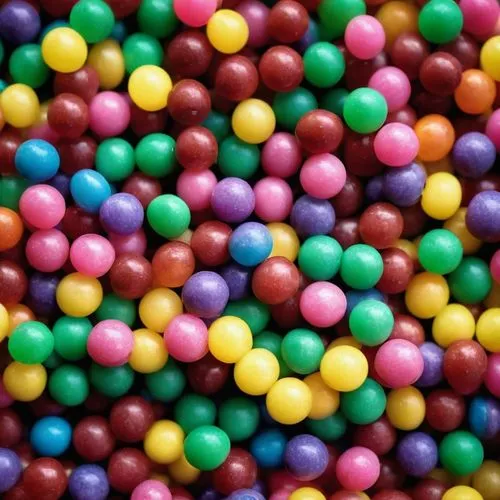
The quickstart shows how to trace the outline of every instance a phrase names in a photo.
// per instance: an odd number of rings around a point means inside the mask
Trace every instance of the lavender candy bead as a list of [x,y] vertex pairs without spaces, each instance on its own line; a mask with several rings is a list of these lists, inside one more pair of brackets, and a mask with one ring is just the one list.
[[144,220],[144,210],[142,205],[136,197],[128,193],[119,193],[111,196],[104,201],[101,206],[99,212],[100,220],[104,229],[109,232],[121,235],[129,235],[134,233],[141,228]]
[[500,192],[490,190],[481,192],[474,196],[467,207],[466,220],[466,225],[469,231],[475,236],[483,241],[493,243],[500,241]]
[[424,368],[422,374],[415,385],[419,387],[431,387],[437,385],[443,378],[443,368],[444,350],[440,347],[432,342],[425,342],[419,347],[424,363]]
[[258,479],[252,487],[251,490],[253,490],[261,494],[261,495],[265,495],[266,489],[264,481]]
[[71,474],[68,485],[71,496],[74,500],[105,500],[108,496],[110,490],[107,476],[105,470],[100,466],[92,464],[86,464],[75,468]]
[[233,301],[245,298],[249,295],[252,273],[252,269],[241,265],[235,262],[231,262],[225,266],[220,270],[220,274],[228,286],[229,290],[229,300]]
[[472,432],[481,439],[490,439],[495,437],[500,430],[500,404],[495,399],[478,396],[473,399],[470,404],[468,414],[469,425]]
[[320,37],[318,24],[311,19],[309,19],[309,24],[308,29],[300,40],[294,44],[294,48],[300,53],[302,54],[306,51],[308,47],[320,40]]
[[253,489],[239,489],[241,490],[234,491],[231,495],[227,497],[227,500],[265,500],[265,498],[262,494],[257,491]]
[[31,307],[37,315],[44,316],[50,316],[57,311],[56,290],[60,280],[58,276],[54,274],[36,272],[32,275],[29,281],[29,285],[28,289],[29,293]]
[[0,493],[3,493],[11,489],[18,481],[22,472],[22,467],[21,462],[17,454],[12,450],[5,448],[0,448]]
[[331,203],[327,200],[322,200],[306,195],[302,195],[294,204],[291,214],[291,224],[297,232],[299,236],[304,237],[323,234],[328,234],[332,231],[335,224],[335,213]]
[[484,134],[477,132],[470,132],[461,136],[455,143],[452,152],[452,162],[455,169],[458,173],[465,177],[477,179],[481,177],[493,167],[496,159],[496,148],[492,141]]
[[28,2],[21,0],[12,0],[5,3],[0,10],[0,37],[14,44],[21,44],[29,42],[36,38],[40,30],[41,24],[39,15],[35,8]]
[[247,182],[241,179],[233,177],[229,177],[220,181],[215,187],[212,193],[211,203],[212,209],[217,218],[225,222],[234,223],[242,222],[251,215],[255,207],[255,196],[252,188]]
[[425,186],[426,178],[426,172],[418,163],[412,163],[404,167],[387,169],[383,176],[383,193],[386,199],[399,207],[408,207],[414,205],[419,199]]
[[403,437],[398,444],[396,454],[398,462],[407,474],[417,477],[424,477],[436,467],[438,460],[438,449],[436,443],[432,437],[422,432],[412,432]]
[[369,180],[365,188],[365,196],[368,202],[372,203],[377,202],[382,200],[384,196],[383,189],[383,176],[379,175],[374,177]]
[[225,281],[219,274],[209,271],[204,271],[193,274],[186,282],[182,291],[182,300],[187,311],[202,318],[214,318],[220,315],[226,306],[229,299],[229,288]]
[[287,444],[284,459],[285,464],[292,475],[296,478],[302,481],[308,481],[313,480],[320,476],[325,471],[329,461],[329,455],[327,447],[321,440],[314,436],[309,434],[303,434],[293,437]]

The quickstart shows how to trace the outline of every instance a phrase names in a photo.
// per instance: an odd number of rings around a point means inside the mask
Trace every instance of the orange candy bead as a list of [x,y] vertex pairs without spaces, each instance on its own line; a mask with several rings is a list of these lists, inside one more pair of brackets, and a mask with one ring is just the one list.
[[19,215],[11,209],[4,207],[0,207],[0,251],[4,251],[14,247],[21,239],[23,232],[23,223]]
[[481,114],[487,112],[492,106],[496,96],[496,86],[494,81],[489,75],[482,71],[477,69],[470,69],[462,73],[461,82],[455,91],[454,95],[457,106],[464,112],[470,114]]
[[416,122],[414,128],[415,132],[419,140],[420,146],[418,156],[420,160],[429,162],[438,161],[444,158],[452,149],[455,139],[455,132],[453,127],[449,120],[443,116],[435,114],[425,116]]

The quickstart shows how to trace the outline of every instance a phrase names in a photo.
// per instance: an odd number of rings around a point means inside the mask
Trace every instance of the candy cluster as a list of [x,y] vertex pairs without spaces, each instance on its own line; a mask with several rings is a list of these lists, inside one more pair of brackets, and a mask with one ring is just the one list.
[[495,0],[6,0],[0,3],[0,349],[0,496],[6,500],[108,499],[157,500],[500,500],[500,161],[500,5]]

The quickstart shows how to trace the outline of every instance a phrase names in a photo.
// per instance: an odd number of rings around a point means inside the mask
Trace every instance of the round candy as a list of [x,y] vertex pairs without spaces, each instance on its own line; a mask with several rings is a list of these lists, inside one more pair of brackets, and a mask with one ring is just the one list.
[[151,479],[142,482],[132,491],[131,500],[139,500],[153,498],[160,500],[170,500],[173,498],[170,490],[163,482],[158,480]]
[[60,163],[60,158],[56,148],[46,141],[39,139],[32,139],[25,142],[17,149],[15,157],[15,163],[17,171],[24,177],[32,181],[40,182],[45,181],[53,177],[58,171]]
[[172,88],[172,82],[169,75],[160,67],[152,65],[144,65],[134,70],[130,76],[128,83],[128,88],[130,96],[133,102],[140,108],[147,111],[157,111],[166,107],[168,96]]
[[418,254],[420,263],[427,271],[438,274],[447,274],[455,270],[458,266],[462,258],[463,250],[460,240],[450,231],[443,229],[436,229],[426,233],[420,241],[418,248]]
[[252,349],[243,356],[236,364],[234,372],[234,378],[236,383],[240,390],[247,394],[254,395],[262,395],[267,393],[273,384],[277,381],[280,371],[280,366],[277,357],[272,353],[265,349]]
[[230,442],[226,433],[217,427],[205,425],[197,428],[188,434],[184,443],[184,452],[189,463],[198,469],[204,471],[211,471],[222,465],[228,456],[230,451]]
[[53,417],[49,416],[41,419],[36,422],[31,431],[30,438],[31,444],[39,455],[53,457],[62,455],[69,447],[71,443],[72,430],[70,424],[65,420],[59,417]]
[[297,378],[289,377],[278,380],[271,388],[267,394],[266,399],[266,407],[271,417],[279,423],[290,425],[300,422],[306,418],[310,411],[312,406],[312,395],[310,390],[306,384]]
[[381,128],[376,135],[374,142],[374,150],[378,160],[387,165],[393,167],[401,167],[409,164],[414,160],[417,155],[419,147],[418,138],[412,128],[401,123],[390,123]]
[[426,272],[422,272],[413,277],[408,286],[405,296],[405,302],[408,309],[414,316],[424,319],[428,319],[436,316],[447,305],[449,298],[449,290],[447,282],[442,276]]
[[420,432],[413,432],[406,435],[399,443],[397,447],[397,454],[398,462],[407,474],[418,477],[424,477],[436,467],[438,459],[438,448],[433,438],[427,434]]
[[216,50],[225,54],[233,54],[241,50],[245,45],[249,36],[249,29],[244,17],[237,12],[227,9],[221,9],[212,15],[208,21],[207,26],[207,36],[211,44]]
[[349,316],[349,327],[353,336],[364,345],[371,346],[380,345],[388,339],[394,327],[394,317],[388,306],[377,300],[370,299],[362,301],[353,308]]
[[340,288],[331,283],[320,281],[307,286],[304,290],[300,298],[300,311],[303,317],[312,325],[318,327],[330,327],[338,323],[344,315],[347,307],[346,297]]
[[291,474],[298,479],[302,481],[308,481],[313,480],[320,476],[326,469],[329,460],[328,451],[325,444],[321,440],[314,436],[307,434],[301,434],[294,437],[287,443],[284,458],[284,462]]
[[380,473],[380,464],[378,458],[373,451],[363,447],[353,447],[344,452],[338,459],[336,467],[336,476],[343,488],[355,491],[367,489],[374,485],[378,478]]
[[220,315],[226,306],[229,298],[229,289],[223,278],[215,272],[205,271],[201,271],[191,276],[186,282],[182,291],[182,301],[187,311],[203,318],[214,318]]
[[42,323],[35,321],[27,321],[17,326],[9,337],[8,346],[9,353],[15,361],[26,364],[32,365],[44,362],[50,355],[54,348],[54,338],[49,328]]
[[240,102],[235,109],[232,116],[232,127],[237,137],[243,141],[252,144],[257,144],[267,141],[274,131],[276,123],[276,118],[272,108],[265,102],[259,99],[252,98]]
[[344,35],[346,47],[349,52],[357,58],[363,60],[373,59],[382,51],[385,43],[385,35],[383,27],[379,21],[374,17],[366,15],[361,15],[353,18],[347,25]]
[[310,196],[321,199],[328,199],[338,194],[344,186],[346,181],[346,172],[343,163],[336,157],[327,153],[310,156],[303,165],[300,174],[300,181],[304,190]]
[[183,452],[183,447],[184,433],[181,427],[175,422],[168,420],[157,420],[149,429],[144,439],[144,449],[147,456],[156,463],[163,464],[168,464],[173,462],[181,457]]
[[368,372],[368,363],[365,356],[360,350],[348,345],[343,346],[337,346],[327,351],[321,360],[320,369],[321,376],[326,384],[333,389],[342,392],[350,392],[360,388],[367,378]]
[[[473,473],[481,466],[484,456],[483,448],[481,442],[471,433],[464,431],[456,431],[446,435],[439,445],[439,458],[446,470],[455,475],[464,475]],[[464,457],[468,458],[464,461]]]
[[361,134],[366,134],[374,132],[380,128],[386,119],[388,111],[387,104],[383,96],[378,92],[369,88],[359,88],[350,93],[345,101],[344,108],[344,118],[347,124],[352,130]]
[[241,359],[252,347],[252,333],[246,323],[239,318],[231,316],[225,316],[218,319],[212,323],[208,330],[208,347],[212,355],[217,359],[225,363],[235,363]]
[[56,297],[59,308],[66,314],[77,317],[83,317],[92,314],[101,304],[103,295],[102,286],[96,278],[91,277],[78,273],[72,273],[64,277],[57,286]]

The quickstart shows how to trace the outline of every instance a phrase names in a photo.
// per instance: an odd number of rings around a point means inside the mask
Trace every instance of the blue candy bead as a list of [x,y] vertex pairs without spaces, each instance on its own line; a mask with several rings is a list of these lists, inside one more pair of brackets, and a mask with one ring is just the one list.
[[250,451],[259,466],[265,468],[275,468],[280,467],[283,463],[287,440],[286,436],[279,430],[274,430],[272,429],[263,431],[253,438],[250,444]]
[[69,423],[63,418],[52,416],[41,418],[36,422],[31,431],[30,440],[33,447],[38,454],[42,456],[55,457],[62,455],[69,447],[71,443],[72,433],[72,429]]
[[270,232],[267,227],[262,224],[255,222],[248,222],[242,224],[234,230],[230,238],[229,245],[229,253],[234,260],[243,266],[252,267],[257,265],[264,261],[271,253],[273,245],[273,240]]
[[500,405],[495,399],[478,396],[473,399],[470,404],[468,413],[469,423],[472,432],[481,439],[489,439],[496,436],[500,429]]
[[76,172],[70,181],[70,188],[71,194],[76,204],[89,213],[97,213],[105,200],[111,196],[112,192],[110,185],[106,179],[99,173],[93,170],[87,169]]
[[60,164],[60,159],[58,151],[53,145],[46,141],[41,139],[32,139],[26,141],[20,145],[15,154],[15,166],[20,175],[29,180],[37,182],[42,182],[50,179],[55,176],[58,171]]

